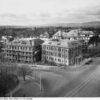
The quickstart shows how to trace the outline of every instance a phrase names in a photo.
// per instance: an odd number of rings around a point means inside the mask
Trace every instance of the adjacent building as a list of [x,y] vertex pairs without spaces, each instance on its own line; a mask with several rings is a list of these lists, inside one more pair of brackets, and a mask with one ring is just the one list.
[[50,37],[48,32],[46,32],[42,34],[41,33],[40,38],[45,38],[49,39]]
[[14,62],[29,63],[33,63],[37,61],[41,60],[41,43],[43,43],[43,41],[39,39],[33,38],[18,38],[16,39],[12,40],[14,41],[8,41],[5,45],[4,51],[5,55],[5,59],[6,58],[10,61]]
[[55,33],[52,37],[52,39],[59,39],[59,40],[63,38],[63,33],[60,29],[59,31]]
[[12,62],[27,63],[34,63],[41,60],[45,63],[48,62],[54,64],[52,63],[59,65],[72,65],[79,64],[83,59],[83,50],[87,47],[88,39],[94,35],[94,33],[90,31],[74,30],[69,31],[71,32],[67,32],[61,31],[60,30],[56,33],[55,33],[51,39],[49,38],[49,34],[46,32],[38,38],[17,38],[13,40],[14,39],[6,40],[4,37],[5,46],[3,50],[5,55],[5,58]]
[[53,35],[52,38],[53,39],[58,39],[59,40],[64,39],[73,40],[77,40],[81,42],[83,46],[82,45],[83,49],[83,52],[86,52],[88,43],[90,39],[94,34],[95,33],[91,31],[87,31],[80,29],[75,29],[68,32],[65,32],[61,30],[60,30]]
[[91,36],[92,37],[94,34],[94,32],[90,31],[86,31],[79,29],[74,29],[76,30],[72,30],[68,32],[65,32],[60,30],[53,35],[52,38],[55,39],[63,39],[76,40],[85,40],[83,41],[88,42]]
[[13,37],[11,36],[2,36],[0,41],[4,44],[5,44],[9,41],[13,40]]
[[53,63],[59,65],[59,64],[64,65],[70,65],[79,64],[82,60],[83,59],[82,56],[82,43],[78,42],[80,41],[74,40],[70,40],[64,39],[66,40],[54,41],[47,41],[42,44],[42,61],[44,62],[48,62]]

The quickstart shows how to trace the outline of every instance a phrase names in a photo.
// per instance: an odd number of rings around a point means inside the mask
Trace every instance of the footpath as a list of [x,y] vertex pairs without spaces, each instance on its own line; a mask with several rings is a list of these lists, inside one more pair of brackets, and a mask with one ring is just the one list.
[[24,66],[29,66],[31,69],[36,70],[47,71],[60,70],[64,71],[63,70],[65,71],[69,71],[74,70],[83,69],[85,64],[91,60],[93,58],[89,58],[85,59],[79,64],[71,66],[58,66],[60,67],[56,66],[46,65],[32,64],[26,64],[18,63],[19,68],[20,67],[26,65]]
[[14,93],[20,89],[24,82],[20,81],[19,82],[16,88],[12,90],[8,93],[7,92],[6,97],[12,97]]
[[58,66],[60,67],[56,66],[49,65],[41,64],[36,63],[38,64],[33,64],[19,63],[13,63],[9,62],[5,63],[7,62],[3,63],[1,61],[0,65],[3,66],[9,66],[7,67],[11,66],[14,67],[15,66],[16,67],[27,66],[31,68],[32,70],[36,70],[47,71],[60,70],[68,71],[81,69],[85,67],[83,66],[93,58],[89,58],[85,59],[79,64],[71,66]]

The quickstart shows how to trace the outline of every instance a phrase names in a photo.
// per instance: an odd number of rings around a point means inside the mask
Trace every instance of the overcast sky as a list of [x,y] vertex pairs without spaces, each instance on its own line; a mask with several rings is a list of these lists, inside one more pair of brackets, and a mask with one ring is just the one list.
[[0,0],[0,25],[43,25],[48,24],[65,23],[75,23],[91,21],[100,21],[100,0]]

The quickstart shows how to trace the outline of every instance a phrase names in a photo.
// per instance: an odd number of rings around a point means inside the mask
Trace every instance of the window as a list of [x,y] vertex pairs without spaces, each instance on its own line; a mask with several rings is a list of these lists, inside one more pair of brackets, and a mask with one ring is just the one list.
[[61,62],[61,59],[58,59],[59,62]]
[[48,51],[46,53],[48,56]]
[[52,50],[54,50],[54,47],[52,47]]
[[61,57],[61,53],[58,53],[58,57]]
[[30,48],[29,46],[29,50],[32,50],[31,46]]
[[47,45],[47,51],[49,49]]
[[54,50],[56,51],[57,50],[56,46]]
[[22,51],[22,47],[20,47],[21,49]]
[[32,57],[28,57],[31,59],[32,59]]
[[66,48],[66,53],[68,51]]
[[59,53],[61,50],[60,46],[58,49]]
[[27,47],[25,47],[25,50],[27,50]]
[[52,51],[51,54],[52,55],[53,55]]
[[62,54],[63,59],[64,57],[66,56]]
[[42,53],[45,54],[45,51],[43,49]]
[[18,45],[18,49],[19,51],[19,47]]
[[62,52],[64,52],[64,48],[62,48]]
[[11,49],[11,46],[9,46],[9,49]]
[[50,49],[48,50],[51,50],[51,46],[47,47]]
[[43,49],[46,49],[46,46],[43,46]]
[[51,47],[51,50],[53,50],[53,47]]
[[27,44],[27,42],[26,41],[22,41],[22,44]]

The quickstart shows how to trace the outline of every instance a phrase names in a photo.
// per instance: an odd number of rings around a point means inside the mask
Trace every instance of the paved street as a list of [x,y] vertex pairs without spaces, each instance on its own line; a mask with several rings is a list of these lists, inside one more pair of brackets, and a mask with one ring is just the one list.
[[87,68],[83,70],[84,69],[81,69],[77,71],[65,71],[49,72],[41,72],[42,76],[42,82],[44,85],[44,92],[43,96],[50,97],[84,97],[82,96],[87,97],[89,97],[94,96],[92,97],[99,96],[100,96],[100,86],[99,84],[100,80],[99,75],[100,77],[100,58],[94,58],[93,62],[91,64],[87,65],[85,65]]
[[95,60],[93,64],[95,65],[92,65],[96,68],[95,69],[90,71],[92,72],[88,75],[87,76],[81,83],[82,84],[80,84],[75,88],[65,95],[65,96],[76,97],[99,97],[100,95],[100,62],[99,58]]
[[92,63],[90,68],[78,76],[77,78],[70,82],[71,83],[67,85],[66,83],[66,87],[64,88],[66,88],[64,92],[62,92],[62,94],[58,96],[74,97],[88,97],[95,96],[93,97],[98,96],[100,96],[100,87],[99,82],[100,84],[100,77],[99,79],[100,73],[100,62],[99,58],[96,58],[93,63]]
[[[100,77],[99,79],[100,75],[100,58],[94,58],[92,63],[91,63],[87,65],[83,66],[84,67],[77,70],[67,71],[69,70],[63,70],[49,71],[45,71],[33,70],[33,77],[35,76],[39,78],[40,72],[41,74],[41,78],[43,89],[42,94],[43,92],[42,96],[45,97],[99,97],[100,95]],[[34,69],[33,66],[32,69]]]

